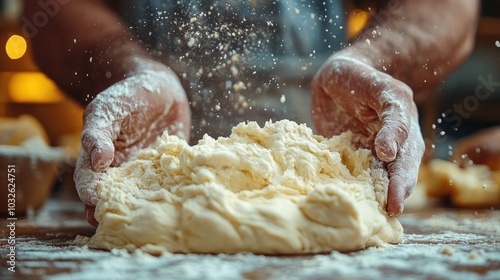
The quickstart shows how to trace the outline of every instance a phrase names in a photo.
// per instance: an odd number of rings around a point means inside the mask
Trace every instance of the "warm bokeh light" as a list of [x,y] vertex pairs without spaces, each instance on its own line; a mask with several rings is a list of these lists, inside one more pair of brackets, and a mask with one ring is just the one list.
[[59,90],[55,83],[42,73],[38,72],[19,72],[12,75],[9,81],[8,90],[11,100],[15,102],[26,103],[47,103],[60,101],[64,97]]
[[18,35],[13,35],[7,40],[5,48],[7,54],[9,58],[14,60],[20,58],[26,53],[27,49],[27,44],[26,40],[22,37]]
[[348,27],[347,34],[348,32],[348,37],[351,38],[355,36],[363,29],[370,18],[370,13],[360,9],[355,9],[349,14],[348,21]]

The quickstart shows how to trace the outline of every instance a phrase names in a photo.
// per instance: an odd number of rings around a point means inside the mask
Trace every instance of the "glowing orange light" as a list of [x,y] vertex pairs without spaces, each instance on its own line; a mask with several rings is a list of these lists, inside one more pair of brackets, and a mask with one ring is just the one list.
[[38,72],[20,72],[12,75],[9,81],[8,90],[11,99],[15,102],[46,103],[61,101],[63,97],[55,83],[43,74]]
[[351,38],[355,36],[363,29],[370,18],[370,13],[360,9],[355,9],[349,14],[348,21],[348,37]]
[[7,54],[9,58],[14,60],[20,58],[26,53],[27,49],[27,44],[26,40],[22,37],[18,35],[12,35],[7,41],[5,48]]

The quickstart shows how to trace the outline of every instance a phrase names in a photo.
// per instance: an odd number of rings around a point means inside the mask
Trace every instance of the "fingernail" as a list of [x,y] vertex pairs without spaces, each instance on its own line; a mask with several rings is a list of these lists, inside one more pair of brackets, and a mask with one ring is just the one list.
[[96,148],[92,151],[91,156],[91,161],[94,171],[103,171],[108,165],[109,167],[109,163],[105,162],[103,162],[103,158],[102,151],[100,148]]
[[390,209],[387,210],[389,215],[391,218],[395,218],[399,216],[403,213],[404,209],[404,205],[400,205],[398,208],[392,211],[388,210]]
[[387,162],[392,161],[395,159],[397,152],[397,143],[395,142],[393,142],[387,145],[382,145],[379,150],[380,151],[380,155],[378,155],[381,160]]

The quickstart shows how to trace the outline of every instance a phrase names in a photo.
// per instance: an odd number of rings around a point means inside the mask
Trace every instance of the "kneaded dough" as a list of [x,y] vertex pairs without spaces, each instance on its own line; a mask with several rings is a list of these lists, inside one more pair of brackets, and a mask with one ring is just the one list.
[[285,120],[274,123],[268,122],[263,128],[253,122],[239,124],[233,128],[230,137],[214,139],[206,135],[196,146],[189,146],[183,139],[164,133],[152,147],[141,151],[135,159],[117,168],[110,169],[98,185],[100,200],[96,207],[95,215],[99,225],[94,236],[85,242],[91,246],[105,249],[124,248],[130,251],[137,249],[153,254],[159,254],[165,251],[188,253],[230,253],[249,252],[263,254],[290,254],[356,250],[372,246],[381,246],[402,241],[402,227],[396,219],[388,217],[384,211],[388,182],[387,176],[381,168],[370,169],[374,158],[369,150],[355,149],[352,145],[350,132],[328,139],[314,135],[307,126]]

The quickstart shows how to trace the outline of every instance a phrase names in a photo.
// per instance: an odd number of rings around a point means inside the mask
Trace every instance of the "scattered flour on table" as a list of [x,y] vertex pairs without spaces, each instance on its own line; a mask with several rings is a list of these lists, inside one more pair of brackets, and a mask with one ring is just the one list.
[[470,234],[471,231],[484,233],[485,234],[487,233],[493,236],[500,236],[500,224],[496,218],[492,217],[482,217],[466,218],[462,217],[458,214],[453,215],[451,213],[447,215],[438,215],[425,219],[421,219],[410,216],[403,216],[398,220],[404,222],[405,226],[418,227],[420,230],[431,229],[435,231],[437,229],[443,232],[447,232],[464,235]]
[[[441,246],[417,244],[404,244],[402,245],[392,245],[385,248],[372,248],[348,254],[336,252],[311,256],[289,257],[277,257],[249,254],[219,255],[174,254],[166,252],[158,256],[153,256],[138,250],[131,253],[123,249],[115,249],[111,252],[90,250],[82,251],[80,257],[82,264],[79,271],[53,276],[46,279],[63,279],[67,280],[76,279],[149,279],[160,276],[165,279],[328,279],[332,277],[343,277],[359,279],[365,278],[370,279],[380,278],[389,279],[401,279],[402,275],[419,279],[437,278],[442,279],[496,279],[500,274],[500,270],[489,267],[491,263],[500,262],[500,253],[492,247],[490,251],[486,252],[469,245],[450,245],[455,254],[449,255],[440,253]],[[480,268],[489,271],[483,274],[467,271],[467,268]],[[73,257],[81,250],[77,247],[71,247],[68,254]],[[93,261],[88,261],[91,254]],[[478,258],[470,257],[477,254]]]
[[[346,254],[334,251],[329,254],[309,255],[286,257],[267,256],[250,254],[220,254],[214,255],[192,254],[174,254],[165,252],[158,256],[153,256],[136,249],[131,254],[125,249],[113,249],[109,251],[95,250],[86,246],[74,246],[69,240],[64,245],[51,239],[37,240],[22,237],[16,238],[18,259],[16,277],[30,279],[39,276],[49,280],[122,279],[206,279],[325,279],[337,278],[358,279],[399,279],[403,278],[420,279],[465,279],[469,280],[500,279],[500,249],[500,233],[493,228],[486,228],[479,234],[464,233],[448,231],[441,232],[434,228],[433,233],[404,234],[404,244],[387,246],[383,248],[372,247],[367,249]],[[424,230],[433,218],[423,218],[405,213],[401,219],[404,226],[411,227],[415,224],[421,225]],[[48,270],[58,270],[58,275],[41,274]],[[453,250],[453,254],[442,254],[443,248]],[[476,224],[490,219],[479,216]],[[436,215],[439,219],[448,215]],[[447,228],[451,223],[442,227]],[[463,229],[460,224],[458,230]],[[482,227],[472,226],[478,229]]]
[[234,127],[230,136],[214,139],[206,135],[196,146],[190,146],[178,137],[165,134],[150,148],[141,151],[136,159],[107,171],[98,185],[100,200],[94,213],[99,224],[95,235],[89,239],[79,238],[76,242],[103,249],[124,248],[131,252],[137,249],[154,254],[165,252],[228,253],[249,252],[267,254],[289,254],[355,250],[373,246],[381,246],[402,241],[402,227],[396,219],[388,217],[383,209],[386,201],[388,178],[382,169],[371,168],[374,159],[370,151],[353,147],[351,132],[327,139],[314,135],[307,126],[285,120],[260,126],[254,122],[240,124]]

